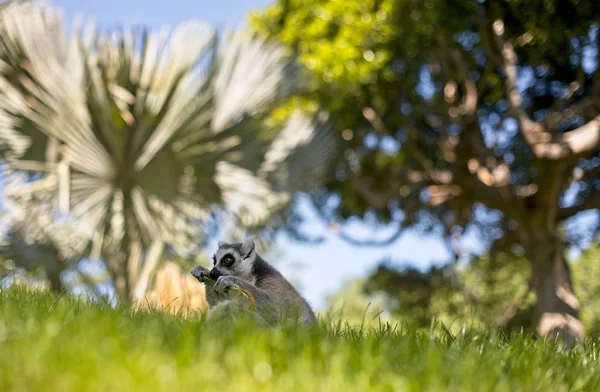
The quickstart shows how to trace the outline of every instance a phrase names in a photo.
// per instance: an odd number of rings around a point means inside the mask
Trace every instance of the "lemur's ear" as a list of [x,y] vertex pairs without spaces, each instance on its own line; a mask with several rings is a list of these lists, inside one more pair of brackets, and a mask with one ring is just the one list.
[[222,241],[218,241],[218,247],[221,248],[219,247],[224,247],[226,244],[226,242]]
[[243,252],[244,257],[247,257],[251,255],[256,250],[256,246],[255,241],[253,237],[250,237],[243,242],[241,248],[242,254]]

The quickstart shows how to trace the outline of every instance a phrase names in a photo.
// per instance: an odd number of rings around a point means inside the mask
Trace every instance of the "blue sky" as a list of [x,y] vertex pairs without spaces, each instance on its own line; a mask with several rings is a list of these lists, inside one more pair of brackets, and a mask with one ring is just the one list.
[[104,27],[109,27],[132,23],[140,23],[155,28],[167,25],[171,26],[192,19],[196,19],[229,27],[236,27],[245,20],[245,16],[249,11],[266,7],[272,1],[264,0],[219,0],[215,1],[195,0],[172,0],[166,1],[132,0],[49,0],[49,2],[65,10],[65,15],[69,18],[78,13],[82,13],[85,17],[94,19]]
[[[404,235],[393,245],[385,248],[367,248],[351,246],[326,229],[306,204],[302,203],[301,208],[309,217],[309,223],[303,230],[313,233],[325,234],[327,239],[323,245],[311,246],[291,241],[281,236],[278,244],[285,252],[282,260],[271,260],[288,276],[298,283],[303,294],[312,305],[319,309],[323,306],[326,295],[339,289],[346,279],[363,276],[383,258],[389,258],[422,267],[447,260],[448,255],[444,245],[438,238],[424,236],[409,232]],[[93,19],[104,28],[132,24],[141,24],[154,28],[159,28],[165,25],[171,26],[192,19],[197,19],[229,28],[240,27],[249,11],[264,8],[272,2],[267,0],[233,0],[207,1],[175,0],[155,2],[144,0],[55,0],[50,2],[63,9],[68,23],[72,20],[73,16],[82,13],[86,20]],[[386,237],[386,231],[376,232],[357,223],[346,230],[357,237],[368,239]],[[302,264],[302,269],[293,268],[296,263]]]

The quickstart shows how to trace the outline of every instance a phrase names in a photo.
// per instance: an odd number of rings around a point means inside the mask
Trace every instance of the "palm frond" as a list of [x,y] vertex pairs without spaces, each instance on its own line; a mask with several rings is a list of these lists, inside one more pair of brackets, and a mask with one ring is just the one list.
[[52,199],[51,190],[54,186],[51,175],[37,183],[37,190],[32,196],[32,192],[19,193],[20,186],[15,182],[27,181],[25,176],[11,175],[5,178],[5,187],[11,191],[10,197],[3,201],[0,213],[2,221],[6,228],[3,234],[3,240],[0,246],[0,255],[7,259],[12,260],[16,267],[24,269],[31,272],[41,268],[47,272],[52,271],[56,272],[67,268],[67,260],[78,256],[89,243],[90,239],[86,237],[81,227],[77,227],[78,222],[70,220],[64,220],[56,219],[55,209],[48,201]]
[[25,159],[45,160],[50,141],[47,135],[43,134],[28,118],[21,115],[26,109],[30,97],[26,87],[37,88],[30,85],[28,75],[37,71],[39,64],[44,63],[51,70],[57,70],[56,64],[64,57],[64,35],[60,27],[60,14],[54,9],[42,5],[21,1],[10,1],[3,4],[0,10],[0,147],[3,151],[3,157],[7,153]]
[[276,45],[257,34],[249,34],[245,32],[238,32],[233,34],[231,40],[225,43],[224,49],[219,53],[217,64],[218,69],[214,84],[217,103],[211,126],[215,132],[219,132],[240,121],[243,116],[251,116],[257,114],[258,110],[293,91],[298,69],[296,62],[287,54],[283,46]]
[[[0,38],[0,87],[7,86],[0,94],[0,143],[6,139],[13,150],[26,154],[37,144],[19,145],[19,136],[45,138],[45,154],[30,155],[28,159],[46,164],[43,190],[59,189],[50,204],[68,207],[68,216],[82,228],[83,236],[110,253],[116,249],[126,253],[133,249],[146,249],[158,239],[182,255],[195,250],[206,240],[204,225],[215,210],[227,209],[240,217],[244,225],[257,226],[267,222],[272,212],[288,205],[294,192],[308,189],[322,180],[335,149],[335,140],[330,132],[331,124],[320,114],[311,119],[298,113],[290,119],[283,132],[264,134],[264,116],[269,106],[293,91],[298,66],[282,47],[256,34],[237,33],[220,42],[213,27],[197,22],[182,24],[171,32],[164,30],[157,34],[141,28],[101,35],[94,28],[76,26],[74,35],[68,39],[64,36],[57,11],[29,3],[13,13],[1,13],[2,28],[9,33]],[[12,193],[25,197],[41,190],[36,182],[29,182]],[[142,268],[130,267],[130,275],[138,276]]]
[[300,111],[295,111],[288,120],[283,130],[279,132],[266,153],[265,158],[258,172],[259,176],[266,179],[272,185],[274,189],[292,191],[308,191],[321,184],[330,173],[332,157],[337,153],[338,144],[337,139],[333,131],[333,125],[327,113],[319,111],[310,118]]

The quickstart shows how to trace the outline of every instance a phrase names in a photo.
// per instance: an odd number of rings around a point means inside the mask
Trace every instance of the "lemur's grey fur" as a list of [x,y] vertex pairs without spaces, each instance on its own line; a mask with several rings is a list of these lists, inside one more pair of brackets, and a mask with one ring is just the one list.
[[[246,290],[252,294],[256,301],[256,313],[258,319],[272,325],[278,325],[286,321],[294,320],[307,325],[315,323],[316,319],[312,309],[306,301],[283,276],[283,275],[257,254],[255,241],[251,238],[241,243],[231,243],[219,242],[217,251],[213,257],[214,266],[211,271],[199,265],[191,271],[192,275],[202,283],[207,276],[216,281],[212,287],[205,283],[207,301],[211,309],[209,315],[213,312],[230,314],[240,309],[239,301],[231,300],[229,295],[230,289],[236,287]],[[229,265],[225,265],[228,258],[234,259]]]

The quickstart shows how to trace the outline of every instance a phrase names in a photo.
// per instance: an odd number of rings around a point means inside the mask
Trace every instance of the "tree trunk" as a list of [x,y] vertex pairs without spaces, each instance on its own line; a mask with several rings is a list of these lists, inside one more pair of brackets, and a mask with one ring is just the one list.
[[122,252],[113,251],[112,253],[105,255],[108,270],[113,281],[116,297],[119,304],[123,304],[129,302],[129,291],[127,281],[127,273],[126,264],[123,260]]
[[570,270],[565,258],[565,247],[562,241],[555,235],[541,235],[537,233],[530,237],[530,241],[526,245],[527,254],[532,266],[532,275],[533,287],[537,296],[535,311],[535,329],[539,335],[553,339],[562,339],[569,348],[574,344],[583,342],[585,335],[583,327],[579,317],[579,302],[574,293],[571,279]]
[[50,267],[46,269],[46,273],[48,281],[49,282],[51,291],[62,294],[65,291],[64,288],[61,277],[62,269],[56,265]]
[[129,291],[126,278],[121,274],[122,275],[116,277],[115,280],[115,287],[119,304],[124,304],[130,302],[129,293]]

